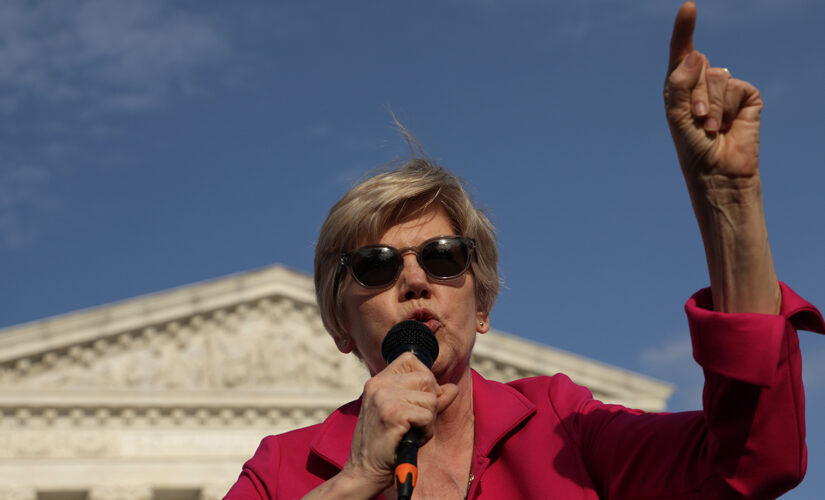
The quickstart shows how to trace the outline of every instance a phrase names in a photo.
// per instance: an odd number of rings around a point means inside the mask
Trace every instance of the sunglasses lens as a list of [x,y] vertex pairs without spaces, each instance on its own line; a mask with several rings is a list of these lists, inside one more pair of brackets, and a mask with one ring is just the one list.
[[425,272],[432,278],[445,280],[456,278],[465,272],[469,264],[471,248],[464,239],[453,237],[444,237],[429,241],[417,250],[411,246],[400,251],[390,246],[377,245],[364,247],[345,255],[346,262],[354,278],[363,286],[369,288],[381,288],[389,286],[396,280],[403,265],[403,255],[410,251],[417,253],[419,263]]
[[462,240],[451,238],[449,239],[445,238],[430,242],[421,249],[421,253],[420,260],[426,272],[434,277],[443,279],[454,278],[461,274],[466,270],[469,259],[469,250],[466,244]]
[[401,258],[393,249],[386,247],[367,247],[354,252],[350,256],[350,267],[355,278],[363,285],[369,287],[378,287],[390,284],[395,280],[397,273],[401,266]]

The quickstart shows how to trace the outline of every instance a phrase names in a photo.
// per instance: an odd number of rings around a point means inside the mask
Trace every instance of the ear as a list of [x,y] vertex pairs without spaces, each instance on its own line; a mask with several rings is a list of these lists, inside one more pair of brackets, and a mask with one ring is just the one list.
[[479,311],[476,316],[476,328],[477,332],[481,334],[485,333],[490,330],[490,326],[489,313],[485,312]]
[[334,336],[336,345],[340,352],[347,354],[353,351],[354,347],[355,347],[354,343],[350,337],[344,333],[341,333]]

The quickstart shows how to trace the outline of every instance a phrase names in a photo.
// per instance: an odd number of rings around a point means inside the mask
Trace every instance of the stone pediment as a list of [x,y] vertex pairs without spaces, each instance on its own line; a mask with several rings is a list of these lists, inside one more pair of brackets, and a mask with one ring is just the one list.
[[91,392],[102,395],[120,392],[161,394],[165,393],[230,392],[234,394],[262,391],[301,395],[353,392],[366,378],[366,371],[356,359],[340,354],[322,326],[315,302],[311,280],[305,275],[276,266],[271,268],[194,285],[0,331],[0,385],[3,391],[61,391],[65,394]]
[[[331,403],[344,402],[358,395],[368,373],[354,356],[342,356],[323,328],[314,298],[313,282],[309,276],[277,265],[30,323],[0,330],[0,401],[20,395],[31,401],[36,391],[42,404],[47,394],[60,394],[60,399],[75,397],[91,403],[91,399],[111,400],[128,393],[139,402],[141,395],[151,395],[151,399],[196,400],[199,393],[228,402],[250,396]],[[478,337],[472,365],[486,377],[501,380],[565,372],[575,381],[590,388],[598,398],[648,410],[662,410],[671,389],[665,384],[633,373],[499,332],[495,331]]]

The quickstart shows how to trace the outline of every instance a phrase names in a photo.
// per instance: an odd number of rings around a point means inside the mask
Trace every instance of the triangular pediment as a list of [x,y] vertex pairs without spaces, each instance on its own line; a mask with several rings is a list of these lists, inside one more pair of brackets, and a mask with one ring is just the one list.
[[[69,396],[111,398],[121,394],[152,394],[154,398],[198,398],[199,393],[230,402],[243,394],[321,402],[330,405],[356,397],[368,375],[364,367],[354,356],[341,356],[323,327],[315,301],[312,279],[306,275],[277,265],[1,330],[0,334],[0,398],[33,391]],[[665,384],[591,360],[495,331],[479,337],[473,355],[473,366],[487,377],[502,380],[564,372],[602,399],[651,410],[662,410],[671,388]]]
[[20,391],[59,392],[67,395],[88,393],[104,396],[120,393],[187,394],[208,393],[213,396],[224,392],[233,397],[245,393],[267,393],[285,396],[338,395],[342,401],[357,394],[367,375],[366,370],[354,357],[341,355],[323,328],[315,302],[311,278],[276,265],[265,269],[223,278],[7,329],[0,332],[0,392],[7,393]]

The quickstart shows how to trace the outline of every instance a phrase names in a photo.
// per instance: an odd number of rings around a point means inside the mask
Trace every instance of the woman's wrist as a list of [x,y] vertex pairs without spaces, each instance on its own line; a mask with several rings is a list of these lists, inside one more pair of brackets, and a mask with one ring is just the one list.
[[762,200],[761,185],[758,178],[735,179],[707,177],[688,184],[694,209],[703,239],[708,266],[715,310],[726,312],[752,312],[774,314],[778,312],[781,298],[769,244]]
[[382,485],[368,479],[366,474],[361,474],[354,470],[346,464],[340,472],[313,490],[302,499],[307,500],[339,498],[355,499],[372,499],[386,488]]

